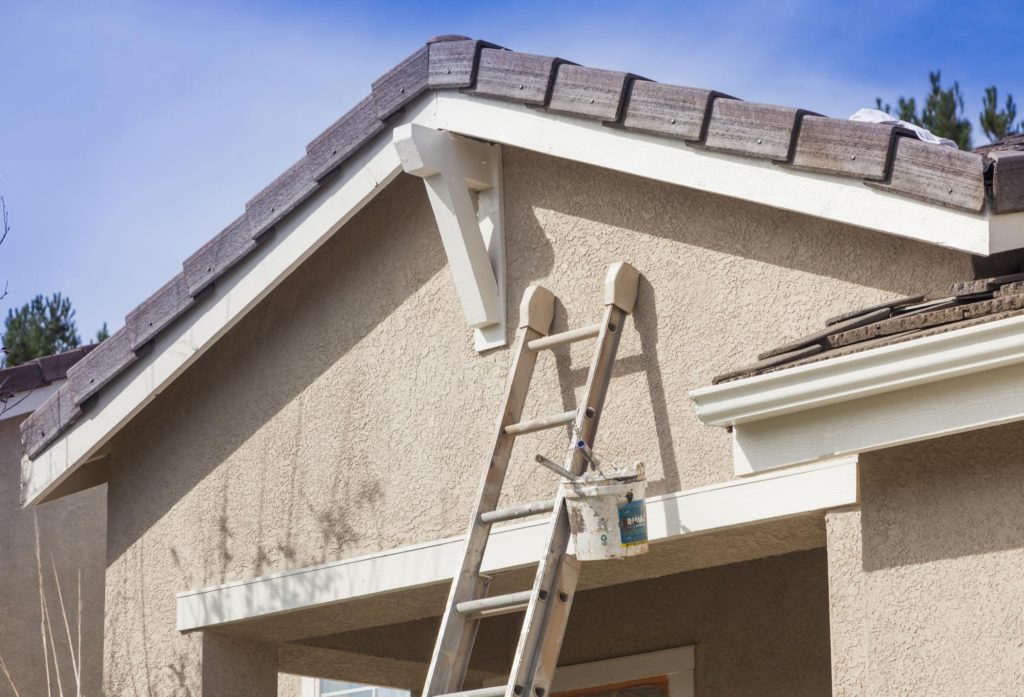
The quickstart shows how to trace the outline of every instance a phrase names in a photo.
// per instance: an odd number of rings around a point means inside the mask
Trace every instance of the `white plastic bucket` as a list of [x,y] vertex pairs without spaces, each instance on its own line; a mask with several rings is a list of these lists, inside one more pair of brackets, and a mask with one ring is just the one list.
[[646,553],[648,548],[647,540],[646,509],[644,497],[646,482],[639,477],[626,477],[566,482],[562,485],[577,557],[581,561],[601,560],[631,557]]

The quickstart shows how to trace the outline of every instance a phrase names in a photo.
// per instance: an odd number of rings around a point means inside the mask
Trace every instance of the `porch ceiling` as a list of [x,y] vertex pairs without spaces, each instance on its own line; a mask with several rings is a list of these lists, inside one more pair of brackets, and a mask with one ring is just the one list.
[[[764,526],[755,533],[763,540],[774,534],[777,551],[770,557],[722,563],[725,549],[738,550],[733,556],[741,556],[745,549],[734,534],[719,533],[693,538],[669,553],[664,545],[648,554],[658,577],[639,578],[642,557],[623,562],[584,564],[584,586],[577,593],[560,660],[563,666],[699,643],[719,656],[725,643],[750,641],[755,645],[769,639],[825,644],[814,649],[827,654],[827,596],[827,578],[822,515],[808,515]],[[389,613],[380,624],[284,641],[272,635],[259,638],[279,643],[280,670],[309,675],[400,687],[417,691],[422,684],[447,590],[441,586],[432,602],[422,606],[422,618],[396,617],[389,612],[391,597],[362,601],[370,613]],[[469,687],[483,685],[487,679],[506,678],[521,624],[520,614],[489,618],[481,624],[466,683]],[[530,583],[530,572],[498,576],[507,587],[512,581]],[[612,583],[608,568],[624,574]],[[813,545],[814,549],[790,550],[791,545]],[[324,624],[314,621],[308,628],[324,628]]]

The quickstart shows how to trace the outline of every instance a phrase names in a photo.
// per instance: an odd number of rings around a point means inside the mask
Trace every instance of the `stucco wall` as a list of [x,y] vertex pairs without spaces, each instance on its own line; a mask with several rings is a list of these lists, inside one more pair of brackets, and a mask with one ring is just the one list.
[[[107,687],[114,695],[141,685],[198,689],[198,639],[174,632],[174,594],[180,590],[307,565],[461,532],[491,433],[508,363],[507,350],[477,356],[455,295],[422,182],[405,176],[392,185],[138,417],[112,444],[107,587]],[[629,260],[645,274],[636,313],[626,330],[596,449],[609,461],[646,461],[653,494],[731,479],[728,435],[698,423],[686,393],[719,372],[752,359],[759,350],[819,327],[826,316],[884,298],[931,290],[970,275],[969,258],[963,254],[506,148],[504,155],[510,317],[516,319],[518,300],[528,283],[541,281],[562,298],[554,330],[591,323],[599,316],[603,271],[612,261]],[[544,415],[572,407],[589,362],[588,346],[541,357],[526,415]],[[508,496],[520,500],[550,496],[554,477],[527,464],[535,451],[556,456],[566,444],[564,432],[524,437],[509,476]]]
[[[70,650],[74,645],[77,660],[78,626],[81,621],[81,694],[100,695],[103,658],[102,641],[105,557],[105,487],[93,488],[28,511],[20,509],[21,449],[18,425],[23,418],[0,419],[0,655],[20,696],[48,694],[41,623],[40,566],[52,638],[47,644],[53,693],[57,691],[57,672],[53,659],[54,646],[64,694],[75,694],[76,681]],[[0,697],[11,697],[16,693],[5,676],[0,672]],[[78,575],[81,571],[81,616],[78,611]],[[37,523],[39,556],[37,565]],[[68,628],[73,639],[69,647]]]
[[1024,436],[1023,423],[862,455],[861,510],[831,513],[827,519],[834,686],[835,697],[858,695],[1020,695],[1024,679]]

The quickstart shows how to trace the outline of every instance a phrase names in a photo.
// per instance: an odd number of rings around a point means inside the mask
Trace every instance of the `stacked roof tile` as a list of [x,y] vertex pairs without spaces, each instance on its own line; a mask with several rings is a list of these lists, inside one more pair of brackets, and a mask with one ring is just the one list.
[[787,167],[856,179],[887,192],[980,214],[987,206],[996,213],[1024,210],[1024,153],[1007,153],[997,159],[919,142],[896,127],[828,118],[804,110],[742,101],[714,91],[662,84],[626,73],[581,66],[563,59],[514,52],[487,42],[456,36],[435,37],[372,84],[371,93],[309,144],[303,157],[247,203],[243,214],[186,260],[181,272],[128,315],[124,327],[68,372],[68,382],[22,425],[23,444],[29,457],[35,457],[78,418],[88,399],[133,362],[159,332],[191,309],[201,293],[260,244],[279,221],[313,193],[367,142],[387,129],[398,112],[428,90],[456,90],[481,98],[507,100],[562,114],[599,121],[607,126],[680,140],[692,146],[739,156],[773,161]]
[[94,343],[71,350],[31,360],[17,366],[0,370],[0,399],[5,401],[15,394],[32,390],[66,378],[69,369],[96,347]]
[[955,283],[950,286],[946,297],[930,298],[923,296],[906,297],[866,307],[828,319],[821,330],[759,354],[758,361],[712,378],[715,384],[776,371],[840,356],[1024,314],[1024,272],[1000,276]]

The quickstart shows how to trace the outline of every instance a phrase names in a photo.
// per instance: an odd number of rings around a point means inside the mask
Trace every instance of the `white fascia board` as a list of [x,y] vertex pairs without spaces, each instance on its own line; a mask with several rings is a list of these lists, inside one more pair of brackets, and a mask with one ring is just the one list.
[[981,255],[1024,247],[1024,213],[1000,215],[975,214],[929,204],[866,186],[860,180],[800,171],[765,160],[733,156],[688,146],[681,141],[616,129],[594,122],[554,114],[512,103],[486,100],[454,92],[437,92],[436,126],[454,132],[685,187],[701,190]]
[[[465,537],[458,536],[317,566],[185,592],[177,597],[177,629],[188,631],[382,594],[402,591],[450,580],[461,561]],[[850,505],[858,503],[857,460],[851,457],[651,498],[647,500],[648,536],[654,545],[679,537]],[[548,518],[536,521],[492,530],[482,565],[483,572],[496,573],[536,563],[548,537]]]
[[0,421],[28,414],[34,411],[67,380],[58,380],[30,390],[14,393],[7,401],[5,406],[1,404]]
[[1018,316],[850,354],[760,375],[693,390],[689,393],[697,408],[697,416],[704,423],[716,426],[731,426],[763,420],[923,384],[989,370],[1024,361],[1024,316]]
[[837,456],[864,452],[1024,420],[1024,316],[1018,316],[731,382],[691,391],[699,419],[710,425],[733,427],[735,473],[742,475]]
[[736,425],[733,432],[734,469],[737,475],[745,475],[846,454],[858,454],[1005,424],[1024,420],[1024,364],[1017,363],[992,370],[914,386],[772,418]]
[[[79,466],[89,460],[116,433],[299,266],[403,170],[389,131],[375,139],[345,163],[341,175],[319,190],[277,226],[275,234],[216,281],[209,296],[202,299],[194,309],[156,336],[153,349],[100,390],[96,403],[86,410],[78,422],[35,459],[25,463],[28,476],[21,491],[25,505],[32,505],[48,494]],[[406,112],[409,120],[420,117],[429,122],[429,100]]]

